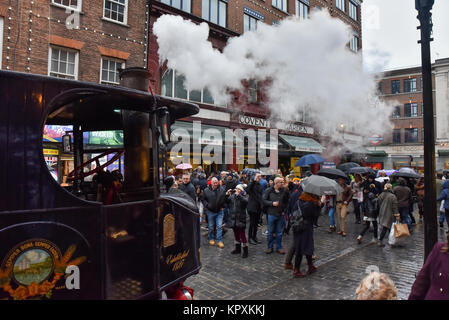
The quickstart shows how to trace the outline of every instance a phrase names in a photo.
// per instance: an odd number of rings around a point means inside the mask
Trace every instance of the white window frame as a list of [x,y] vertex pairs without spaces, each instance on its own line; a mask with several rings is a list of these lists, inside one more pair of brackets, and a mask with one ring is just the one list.
[[[180,4],[180,7],[175,6],[172,4],[173,0],[161,0],[161,2],[178,9],[188,13],[191,13],[192,9],[192,0],[179,0]],[[188,9],[190,10],[185,10],[184,7],[184,2],[189,2],[189,4]]]
[[[48,62],[48,75],[52,77],[51,73],[56,73],[62,75],[70,76],[74,76],[74,80],[78,80],[79,59],[79,51],[74,49],[50,45],[49,47]],[[54,49],[66,51],[75,53],[75,60],[74,75],[61,73],[59,72],[53,72],[51,69],[51,62],[52,50],[54,50]],[[72,79],[70,78],[65,78],[68,79]]]
[[[102,18],[108,21],[119,24],[123,25],[127,25],[128,7],[128,0],[125,0],[125,4],[120,3],[116,0],[104,0],[103,3],[103,16]],[[118,4],[119,5],[125,6],[124,15],[124,20],[123,22],[109,18],[105,16],[106,5],[106,1],[107,1]]]
[[353,20],[358,21],[358,5],[351,1],[349,1],[349,15]]
[[3,44],[3,40],[4,24],[4,20],[2,16],[0,16],[0,69],[2,69],[2,60]]
[[175,96],[176,86],[175,88],[176,80],[176,70],[168,69],[163,73],[163,74],[161,78],[161,91],[162,89],[162,85],[163,79],[166,73],[172,70],[172,80],[171,78],[172,86],[172,90],[171,95],[166,95],[161,92],[161,96],[164,96],[172,98],[184,100],[191,101],[195,103],[199,103],[209,105],[218,106],[220,105],[215,104],[215,100],[213,104],[212,104],[208,102],[204,102],[204,88],[200,90],[194,90],[196,91],[200,91],[201,93],[201,101],[199,102],[195,100],[190,100],[190,92],[193,91],[183,86],[184,88],[187,92],[187,97],[186,99],[177,97]]
[[[301,19],[305,19],[308,17],[309,11],[309,6],[306,5],[306,4],[299,0],[295,0],[295,15]],[[305,12],[305,16],[304,14]]]
[[[79,11],[80,12],[82,8],[82,0],[78,0],[77,3],[77,7],[69,6],[67,6],[63,4],[55,2],[57,0],[51,0],[51,3],[56,6],[63,8],[68,8],[75,11]],[[62,3],[62,0],[61,1]]]
[[272,0],[272,6],[284,12],[288,12],[287,10],[288,2],[287,0]]
[[[202,17],[203,19],[226,28],[227,26],[228,6],[228,1],[221,0],[202,0]],[[212,1],[216,1],[217,5],[216,7],[217,9],[217,13],[216,18],[217,16],[217,21],[212,21],[211,16],[211,3]],[[223,3],[226,7],[224,20],[224,24],[219,22],[221,18],[220,11],[220,7]]]
[[336,0],[336,7],[340,10],[344,12],[345,12],[345,0]]
[[[126,62],[122,60],[116,58],[104,56],[101,56],[100,67],[100,75],[99,79],[100,79],[99,83],[101,84],[116,85],[120,84],[120,82],[116,82],[108,81],[102,79],[103,65],[103,61],[106,60],[118,63],[121,63],[121,68],[123,69],[125,68],[125,64]],[[108,68],[108,72],[110,71]]]
[[359,52],[358,51],[359,40],[358,36],[354,35],[353,35],[350,41],[350,47],[351,51],[353,51],[355,53]]
[[[257,24],[259,23],[259,19],[256,18],[248,14],[244,13],[244,32],[251,31],[253,31],[257,30]],[[245,19],[246,15],[249,19],[249,24],[250,28],[247,30],[245,30]],[[252,25],[251,22],[253,19],[255,22],[255,28],[251,28]]]

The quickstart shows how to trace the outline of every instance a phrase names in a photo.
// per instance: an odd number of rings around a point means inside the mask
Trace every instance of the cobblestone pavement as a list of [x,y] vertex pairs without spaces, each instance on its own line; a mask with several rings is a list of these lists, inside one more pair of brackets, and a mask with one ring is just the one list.
[[[200,300],[218,299],[231,300],[312,300],[321,299],[334,300],[355,298],[355,290],[366,274],[368,268],[377,268],[391,277],[398,289],[399,299],[407,299],[416,275],[422,267],[424,256],[423,224],[417,222],[414,232],[403,246],[392,248],[387,244],[383,249],[371,242],[373,235],[371,231],[366,233],[361,245],[357,244],[356,239],[363,226],[355,223],[354,213],[347,217],[347,237],[327,233],[328,218],[324,216],[319,217],[319,228],[315,229],[315,253],[318,257],[315,264],[318,268],[317,272],[304,278],[293,278],[292,271],[283,269],[284,256],[277,253],[266,255],[267,239],[261,233],[267,229],[264,225],[258,236],[263,244],[249,245],[249,258],[243,259],[237,255],[230,254],[234,246],[233,233],[230,229],[224,236],[225,249],[209,246],[206,236],[202,236],[202,268],[199,274],[188,278],[185,284],[195,289],[195,299]],[[439,228],[439,241],[446,241],[446,225],[444,230]],[[290,242],[292,234],[283,238],[284,249]],[[304,257],[301,269],[306,270],[306,262]]]

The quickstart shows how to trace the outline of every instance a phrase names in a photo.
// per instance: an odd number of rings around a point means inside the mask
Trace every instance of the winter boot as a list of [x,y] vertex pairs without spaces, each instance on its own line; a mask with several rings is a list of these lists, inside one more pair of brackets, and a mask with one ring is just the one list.
[[231,254],[240,254],[241,252],[241,243],[237,243],[235,244],[235,248],[232,252],[231,250]]
[[243,251],[242,258],[247,258],[248,256],[248,246],[243,246]]
[[300,269],[295,268],[294,271],[293,276],[294,278],[298,278],[298,277],[300,278],[305,277],[305,274],[301,273]]
[[311,264],[308,264],[308,269],[307,274],[310,274],[316,271],[317,269],[318,268],[314,266],[312,262]]

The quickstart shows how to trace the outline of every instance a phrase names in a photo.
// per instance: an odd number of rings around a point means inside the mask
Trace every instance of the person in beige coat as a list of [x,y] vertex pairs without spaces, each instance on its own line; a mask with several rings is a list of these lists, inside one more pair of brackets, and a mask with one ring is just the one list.
[[397,198],[392,189],[393,189],[391,184],[387,183],[384,188],[384,191],[380,194],[378,198],[379,216],[379,222],[382,227],[381,233],[379,237],[378,244],[381,248],[385,246],[382,242],[385,236],[390,230],[395,218],[399,222],[400,216],[398,210],[398,203]]

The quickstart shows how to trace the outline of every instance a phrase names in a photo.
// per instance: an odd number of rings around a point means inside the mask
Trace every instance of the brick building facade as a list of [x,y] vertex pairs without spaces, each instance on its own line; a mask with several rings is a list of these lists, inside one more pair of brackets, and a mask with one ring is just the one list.
[[[148,68],[152,75],[151,81],[156,92],[165,95],[191,100],[200,105],[201,111],[196,117],[192,117],[179,122],[175,126],[188,127],[192,121],[199,121],[207,126],[213,126],[217,128],[246,129],[268,129],[273,128],[267,120],[270,116],[269,110],[263,106],[264,96],[264,83],[244,82],[245,92],[235,93],[234,100],[237,110],[229,106],[225,107],[214,104],[213,101],[204,102],[205,92],[201,93],[201,98],[193,99],[186,95],[180,96],[176,94],[176,73],[159,64],[157,41],[152,33],[152,24],[163,14],[170,14],[179,15],[196,23],[205,22],[209,24],[210,32],[209,39],[215,48],[222,50],[230,37],[238,36],[246,31],[256,29],[258,23],[275,24],[287,17],[296,15],[305,19],[312,10],[328,9],[331,16],[339,18],[353,29],[353,38],[347,46],[356,53],[361,49],[361,1],[355,0],[266,0],[163,0],[151,2],[150,26],[149,59]],[[324,151],[323,145],[318,144],[321,138],[313,125],[306,121],[295,123],[288,123],[277,126],[280,134],[277,148],[279,166],[285,173],[294,168],[294,164],[299,157],[307,153],[320,153]],[[244,166],[235,164],[235,154],[231,165],[218,166],[212,169],[219,170],[232,168],[238,170]],[[257,141],[258,148],[265,148],[269,142],[263,141]],[[248,158],[245,158],[244,167],[250,166],[247,162]]]
[[[423,144],[424,140],[423,110],[422,77],[421,67],[413,67],[387,71],[380,75],[379,86],[379,96],[382,100],[392,103],[393,107],[391,119],[394,126],[393,131],[384,134],[383,141],[379,146],[371,147],[368,162],[373,163],[381,163],[384,168],[413,167],[422,172],[424,168],[424,148]],[[448,113],[449,103],[447,99],[448,91],[447,81],[449,68],[449,59],[441,59],[432,64],[433,107],[436,143],[436,169],[449,168],[448,155],[449,140],[447,136],[448,126]]]
[[[245,81],[246,91],[234,94],[237,109],[216,105],[205,89],[196,95],[175,96],[176,74],[159,65],[156,40],[152,33],[152,25],[161,14],[180,15],[197,23],[208,22],[211,31],[209,39],[215,48],[222,49],[229,38],[237,36],[248,30],[256,29],[258,23],[276,24],[287,16],[296,15],[305,19],[312,10],[328,9],[332,16],[340,19],[353,29],[353,38],[347,46],[355,52],[361,50],[361,0],[164,0],[158,1],[136,0],[25,0],[12,3],[6,0],[0,0],[0,67],[9,70],[47,75],[105,84],[119,84],[117,69],[127,67],[147,67],[151,74],[151,86],[154,93],[190,100],[200,105],[202,111],[195,117],[185,119],[176,125],[190,124],[194,119],[216,128],[232,128],[271,129],[271,125],[267,120],[270,116],[269,112],[263,105],[264,96],[263,83]],[[272,146],[266,141],[260,141],[257,145],[277,149],[281,166],[285,173],[292,168],[297,158],[306,153],[323,151],[318,131],[304,118],[302,123],[282,123],[277,127],[281,136],[278,146]],[[163,82],[172,79],[173,91],[169,94]],[[222,166],[214,169],[224,169],[230,166]],[[235,169],[241,169],[236,165],[231,165]]]
[[0,0],[0,12],[3,22],[2,68],[16,71],[50,75],[98,83],[100,82],[114,84],[118,83],[116,68],[130,66],[147,66],[145,29],[147,24],[146,0],[137,0],[133,1],[123,0],[100,1],[96,0],[22,0],[10,5],[10,1]]

